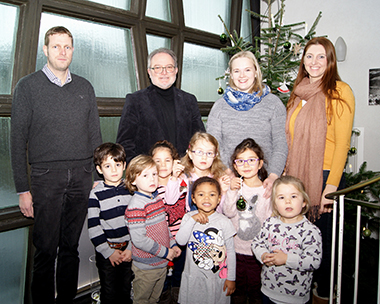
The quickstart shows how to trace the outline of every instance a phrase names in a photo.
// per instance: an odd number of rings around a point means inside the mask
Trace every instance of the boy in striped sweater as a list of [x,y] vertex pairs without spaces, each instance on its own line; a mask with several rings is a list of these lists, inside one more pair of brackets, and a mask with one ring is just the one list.
[[150,156],[140,155],[131,160],[126,171],[126,185],[130,192],[134,194],[125,212],[125,217],[132,241],[132,259],[133,257],[132,269],[135,275],[133,282],[134,292],[134,303],[154,303],[158,302],[162,290],[166,275],[168,260],[172,260],[180,255],[181,251],[176,244],[167,224],[164,204],[162,200],[158,195],[156,190],[158,186],[158,170],[155,162]]
[[96,264],[98,269],[101,286],[100,295],[101,304],[116,303],[132,303],[130,296],[132,276],[131,263],[132,255],[130,237],[129,232],[124,219],[124,214],[131,197],[122,180],[123,174],[126,164],[126,156],[123,147],[119,144],[109,143],[105,143],[96,148],[94,155],[94,160],[98,173],[104,176],[104,181],[99,182],[91,191],[89,200],[88,211],[88,224],[89,234],[91,241],[95,247],[96,253]]

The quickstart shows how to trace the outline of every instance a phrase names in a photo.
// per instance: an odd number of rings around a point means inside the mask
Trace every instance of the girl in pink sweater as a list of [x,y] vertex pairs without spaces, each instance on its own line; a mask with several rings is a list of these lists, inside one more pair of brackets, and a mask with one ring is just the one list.
[[272,213],[270,198],[263,198],[265,190],[263,183],[267,176],[267,172],[264,166],[264,157],[263,152],[259,145],[251,138],[247,138],[240,143],[235,149],[231,157],[231,161],[234,173],[237,177],[231,179],[230,187],[227,191],[223,208],[223,213],[230,218],[237,231],[234,241],[236,254],[236,291],[232,296],[234,299],[234,303],[247,303],[247,297],[250,304],[262,298],[260,290],[261,284],[260,279],[261,267],[261,263],[257,261],[251,250],[251,244],[253,239],[259,232],[263,223]]

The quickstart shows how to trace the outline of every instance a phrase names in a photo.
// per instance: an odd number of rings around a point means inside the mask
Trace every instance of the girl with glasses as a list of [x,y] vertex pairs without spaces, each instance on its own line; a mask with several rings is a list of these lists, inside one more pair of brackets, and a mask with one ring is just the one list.
[[271,216],[272,211],[269,198],[264,198],[265,189],[262,182],[267,178],[267,172],[264,166],[264,154],[260,146],[251,138],[247,138],[240,143],[235,149],[231,157],[231,161],[234,173],[237,177],[232,178],[229,189],[226,194],[225,201],[223,207],[223,213],[231,220],[237,231],[235,238],[236,264],[236,290],[232,297],[233,303],[253,303],[259,303],[262,296],[260,290],[261,285],[260,281],[261,265],[254,256],[251,250],[251,243],[255,236],[259,233],[261,226],[266,219]]
[[219,181],[222,191],[222,199],[217,209],[218,212],[222,212],[222,206],[224,199],[224,195],[229,187],[230,178],[225,173],[226,168],[220,158],[219,153],[219,145],[217,140],[211,135],[205,132],[196,132],[191,139],[185,156],[181,159],[181,163],[184,167],[184,171],[185,179],[177,179],[177,183],[168,183],[166,190],[167,193],[172,193],[174,186],[174,190],[179,191],[185,187],[187,188],[187,211],[196,210],[196,206],[192,204],[190,191],[192,183],[200,177],[207,176],[214,178]]

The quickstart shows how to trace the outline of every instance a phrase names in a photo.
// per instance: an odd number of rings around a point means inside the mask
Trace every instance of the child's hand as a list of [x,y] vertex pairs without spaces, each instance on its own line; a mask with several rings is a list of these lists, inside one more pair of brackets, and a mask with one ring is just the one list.
[[126,249],[121,253],[123,254],[121,254],[123,258],[123,262],[131,262],[132,258],[132,254],[131,250]]
[[109,258],[110,261],[112,266],[115,267],[117,265],[121,264],[123,261],[122,251],[121,251],[117,249],[114,252]]
[[230,189],[233,190],[239,190],[241,186],[241,179],[237,177],[233,177],[231,180],[230,185]]
[[219,180],[219,182],[221,187],[222,195],[225,194],[230,186],[230,177],[226,174],[222,176]]
[[281,250],[274,250],[274,264],[277,266],[284,265],[286,263],[287,259],[287,254],[285,253]]
[[227,288],[227,291],[226,296],[229,296],[236,290],[236,286],[235,281],[232,281],[226,280],[224,284],[223,290],[224,292]]
[[166,258],[167,259],[170,261],[172,261],[176,256],[176,251],[174,249],[170,248],[169,247],[169,251],[168,254]]
[[173,246],[172,248],[175,252],[175,257],[179,257],[180,256],[182,251],[181,250],[178,246]]
[[178,178],[180,175],[184,170],[184,166],[182,164],[181,166],[180,160],[174,160],[172,171],[172,176],[176,178]]
[[261,258],[263,262],[266,266],[271,266],[275,265],[278,266],[283,265],[286,263],[287,259],[287,254],[280,250],[274,250],[273,253],[264,253]]
[[198,213],[192,216],[192,217],[195,221],[201,223],[199,224],[204,224],[208,223],[208,216],[202,213]]

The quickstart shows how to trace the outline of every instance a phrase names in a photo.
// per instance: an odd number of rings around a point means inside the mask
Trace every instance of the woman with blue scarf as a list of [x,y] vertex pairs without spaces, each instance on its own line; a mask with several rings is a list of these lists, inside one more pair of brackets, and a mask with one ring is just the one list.
[[269,197],[271,192],[273,182],[282,174],[285,164],[288,150],[285,132],[286,112],[285,107],[279,98],[272,94],[269,87],[262,83],[262,76],[260,68],[256,59],[252,52],[247,51],[243,51],[236,54],[230,59],[229,64],[230,75],[229,84],[222,98],[218,99],[214,104],[209,115],[207,125],[207,132],[211,134],[218,140],[220,147],[220,153],[222,161],[232,169],[232,165],[229,160],[236,146],[243,140],[247,138],[252,138],[263,150],[266,161],[266,168],[268,172],[268,178],[262,182],[265,189],[264,197]]

